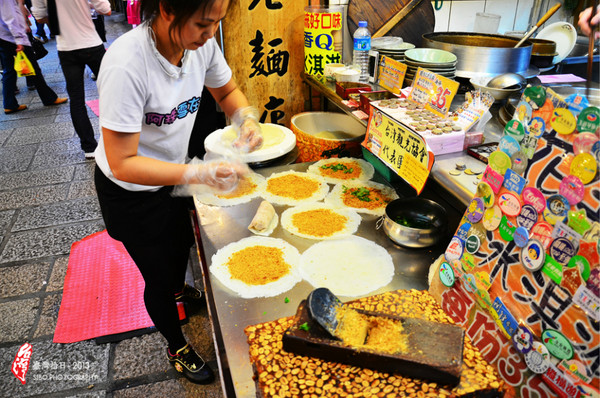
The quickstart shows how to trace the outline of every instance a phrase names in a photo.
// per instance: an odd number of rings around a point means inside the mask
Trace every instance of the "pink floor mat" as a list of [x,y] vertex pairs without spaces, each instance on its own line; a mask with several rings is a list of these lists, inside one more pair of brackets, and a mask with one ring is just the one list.
[[92,100],[86,101],[86,103],[91,110],[93,111],[96,116],[99,116],[99,99],[94,99],[96,100]]
[[99,337],[118,334],[154,326],[147,313],[143,300],[144,281],[139,271],[122,244],[109,236],[106,230],[88,236],[72,245],[64,285],[63,295],[53,341],[57,343],[71,343]]

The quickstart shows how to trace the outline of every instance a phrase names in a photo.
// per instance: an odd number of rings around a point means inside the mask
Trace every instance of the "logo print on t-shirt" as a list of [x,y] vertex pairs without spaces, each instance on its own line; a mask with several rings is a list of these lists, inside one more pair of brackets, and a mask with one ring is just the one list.
[[177,107],[173,108],[171,112],[167,114],[162,114],[153,112],[149,112],[145,114],[145,123],[148,125],[154,124],[160,127],[163,123],[166,124],[170,124],[174,123],[178,119],[183,119],[189,114],[196,112],[199,108],[200,102],[200,97],[192,97],[192,98],[179,104]]

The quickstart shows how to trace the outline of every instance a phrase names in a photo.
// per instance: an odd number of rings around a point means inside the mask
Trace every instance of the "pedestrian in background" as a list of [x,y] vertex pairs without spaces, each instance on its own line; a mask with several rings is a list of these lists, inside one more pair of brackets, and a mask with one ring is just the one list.
[[0,0],[0,60],[2,64],[3,71],[2,78],[2,87],[4,111],[7,115],[27,109],[26,105],[18,103],[15,92],[17,88],[17,74],[14,68],[14,59],[18,51],[23,51],[32,64],[36,75],[31,77],[30,81],[34,86],[38,93],[42,102],[45,106],[58,105],[67,102],[67,98],[59,98],[55,92],[48,86],[44,78],[41,70],[35,58],[31,44],[27,35],[30,30],[20,5],[16,0]]
[[[35,19],[35,17],[33,17],[36,27],[36,31],[37,32],[33,33],[34,39],[36,39],[43,43],[47,43],[48,42],[48,38],[45,29],[45,23],[42,23]],[[32,7],[32,5],[31,0],[24,0],[24,3],[27,8],[27,10],[31,11]]]
[[106,50],[92,20],[90,5],[101,15],[111,15],[111,8],[108,0],[74,0],[65,1],[45,0],[33,0],[33,14],[36,19],[49,24],[51,34],[55,34],[59,60],[65,78],[67,91],[70,101],[70,112],[73,125],[76,132],[80,139],[81,146],[86,158],[93,159],[97,143],[92,125],[90,121],[85,103],[85,90],[84,76],[87,65],[97,77],[101,62]]

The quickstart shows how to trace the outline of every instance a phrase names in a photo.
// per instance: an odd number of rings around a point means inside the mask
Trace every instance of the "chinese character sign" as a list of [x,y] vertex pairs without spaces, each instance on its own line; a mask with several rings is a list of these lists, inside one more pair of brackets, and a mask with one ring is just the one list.
[[443,255],[444,269],[451,267],[456,277],[455,285],[447,286],[441,278],[433,278],[429,290],[455,322],[465,327],[467,333],[489,362],[494,365],[507,383],[507,396],[534,397],[559,397],[600,396],[600,265],[600,178],[598,174],[600,143],[598,135],[600,108],[592,106],[577,107],[577,97],[562,98],[549,88],[536,86],[526,88],[511,122],[504,129],[503,143],[489,158],[487,174],[477,186],[475,195],[452,241],[455,245]]
[[434,154],[428,150],[425,140],[420,136],[396,121],[375,106],[372,110],[367,129],[365,140],[362,145],[384,162],[389,167],[393,170],[419,193],[424,187],[434,161]]
[[304,28],[304,72],[311,75],[322,77],[324,73],[324,65],[331,63],[340,63],[342,60],[342,7],[336,7],[325,8],[313,6],[305,7]]
[[[270,123],[288,126],[293,115],[303,111],[303,102],[295,100],[303,95],[302,77],[304,68],[302,52],[296,51],[302,47],[304,5],[300,2],[284,2],[276,0],[244,0],[230,3],[227,16],[222,23],[225,56],[233,73],[233,77],[252,105],[259,109],[261,123]],[[166,123],[173,117],[179,117],[179,108],[175,115],[151,115],[153,121]]]

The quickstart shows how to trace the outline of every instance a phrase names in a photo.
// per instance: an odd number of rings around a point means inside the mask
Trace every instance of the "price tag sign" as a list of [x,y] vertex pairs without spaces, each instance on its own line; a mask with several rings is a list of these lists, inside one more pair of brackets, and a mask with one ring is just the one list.
[[411,100],[425,105],[425,108],[441,117],[446,117],[453,99],[459,87],[459,83],[455,81],[439,75],[423,68],[418,68],[417,72],[414,79],[412,89],[408,97]]
[[400,62],[389,57],[382,56],[379,64],[378,77],[377,83],[382,87],[395,94],[400,94],[407,69],[407,65]]
[[434,154],[428,148],[424,139],[418,134],[387,115],[386,113],[373,106],[367,129],[367,133],[363,145],[382,160],[385,164],[393,170],[420,194],[426,182],[434,162]]

